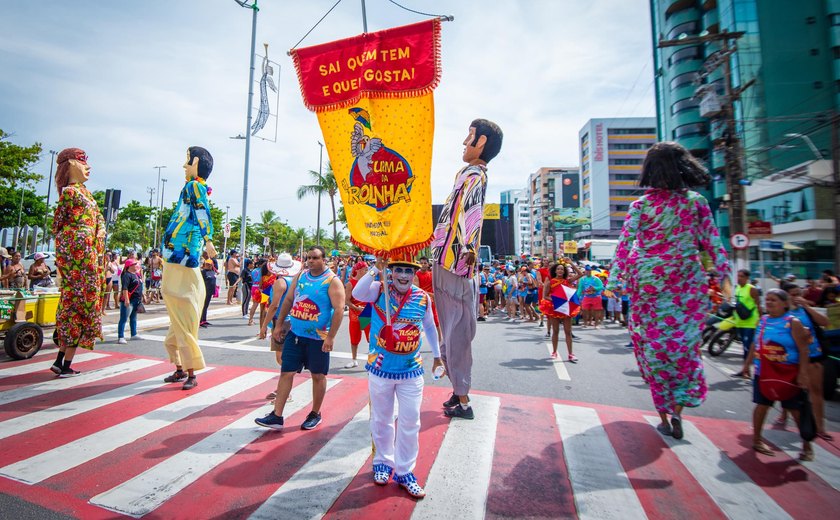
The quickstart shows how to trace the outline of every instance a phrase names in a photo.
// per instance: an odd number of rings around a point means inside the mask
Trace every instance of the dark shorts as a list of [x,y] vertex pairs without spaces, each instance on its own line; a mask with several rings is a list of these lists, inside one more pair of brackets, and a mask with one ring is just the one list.
[[525,303],[529,305],[538,303],[538,292],[536,291],[528,291],[528,292],[525,298]]
[[[753,403],[760,405],[772,406],[775,402],[767,398],[759,391],[759,382],[760,378],[757,374],[753,380]],[[788,410],[800,410],[803,406],[804,403],[807,398],[807,395],[804,391],[797,396],[789,400],[781,401],[781,408]]]
[[281,372],[300,372],[305,368],[313,374],[327,374],[329,370],[329,352],[322,352],[323,340],[317,340],[309,338],[297,336],[290,330],[286,336],[282,351]]
[[228,284],[230,286],[234,285],[238,280],[240,276],[236,273],[230,272],[226,273]]
[[495,300],[496,290],[495,292],[495,287],[491,285],[487,287],[487,299],[494,300]]
[[625,316],[629,314],[629,301],[624,301],[624,299],[621,303],[621,313]]

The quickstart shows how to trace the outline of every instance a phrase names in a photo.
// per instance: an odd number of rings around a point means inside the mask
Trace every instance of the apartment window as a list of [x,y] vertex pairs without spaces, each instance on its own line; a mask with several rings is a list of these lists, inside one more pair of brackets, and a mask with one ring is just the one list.
[[684,73],[677,76],[671,80],[670,85],[671,90],[674,90],[686,85],[692,84],[699,79],[699,73],[691,71],[691,72]]
[[676,102],[671,107],[672,111],[672,115],[676,115],[676,114],[681,112],[698,108],[699,104],[699,100],[691,98],[687,98]]
[[638,174],[610,174],[609,177],[610,180],[625,180],[634,181],[638,179]]
[[641,165],[644,159],[610,159],[608,164],[615,165]]
[[672,30],[668,32],[667,39],[670,40],[675,38],[684,33],[687,35],[696,35],[698,32],[698,25],[697,21],[689,21],[676,26]]
[[609,135],[620,135],[643,134],[655,134],[655,128],[611,128],[607,130]]
[[693,123],[680,126],[673,130],[673,139],[685,138],[695,136],[703,136],[707,135],[706,126],[702,123]]
[[610,143],[607,147],[611,150],[643,150],[648,149],[649,145],[645,143]]
[[645,190],[633,189],[610,189],[610,195],[615,196],[639,196],[643,194]]
[[702,59],[702,51],[700,46],[692,46],[680,49],[673,53],[669,59],[669,66],[674,66],[685,61],[697,59]]

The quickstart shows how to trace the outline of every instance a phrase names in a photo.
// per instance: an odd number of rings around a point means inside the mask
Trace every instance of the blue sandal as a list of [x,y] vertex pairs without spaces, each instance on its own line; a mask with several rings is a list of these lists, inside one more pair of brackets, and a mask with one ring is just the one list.
[[373,466],[374,478],[374,483],[378,485],[386,485],[390,481],[393,470],[391,467],[386,464],[374,464]]
[[413,473],[408,473],[401,476],[395,476],[394,480],[410,494],[414,498],[425,498],[425,491],[418,483]]

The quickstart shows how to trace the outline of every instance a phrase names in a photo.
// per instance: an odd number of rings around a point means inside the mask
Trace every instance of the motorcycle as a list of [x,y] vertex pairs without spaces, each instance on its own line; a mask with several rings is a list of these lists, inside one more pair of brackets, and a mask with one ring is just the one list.
[[707,346],[710,355],[716,357],[722,354],[734,343],[740,343],[740,339],[737,333],[735,325],[734,306],[728,303],[722,303],[715,314],[711,314],[706,321],[706,326],[703,331],[702,336],[702,345]]

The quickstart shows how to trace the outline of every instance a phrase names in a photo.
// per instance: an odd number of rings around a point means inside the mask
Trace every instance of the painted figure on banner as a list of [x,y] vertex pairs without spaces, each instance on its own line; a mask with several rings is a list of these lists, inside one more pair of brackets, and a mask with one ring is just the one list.
[[213,226],[211,218],[206,181],[213,169],[213,158],[207,150],[201,147],[193,146],[188,149],[184,166],[186,182],[180,193],[177,205],[163,236],[164,273],[161,289],[170,319],[170,327],[164,342],[170,360],[176,367],[175,372],[163,380],[167,383],[183,382],[182,389],[188,390],[198,386],[194,371],[206,367],[203,355],[198,343],[198,329],[206,288],[199,270],[202,254],[205,249],[210,259],[216,257],[216,251],[212,243]]
[[61,281],[61,294],[56,319],[56,338],[59,351],[56,359],[50,370],[60,377],[74,377],[80,373],[70,367],[77,348],[93,349],[96,340],[102,337],[101,310],[103,302],[102,294],[105,282],[103,261],[105,236],[106,232],[104,219],[95,200],[85,184],[89,178],[91,169],[87,162],[88,158],[83,150],[76,148],[67,148],[57,155],[56,187],[59,194],[59,200],[55,211],[52,231],[55,238],[56,248],[56,265]]

